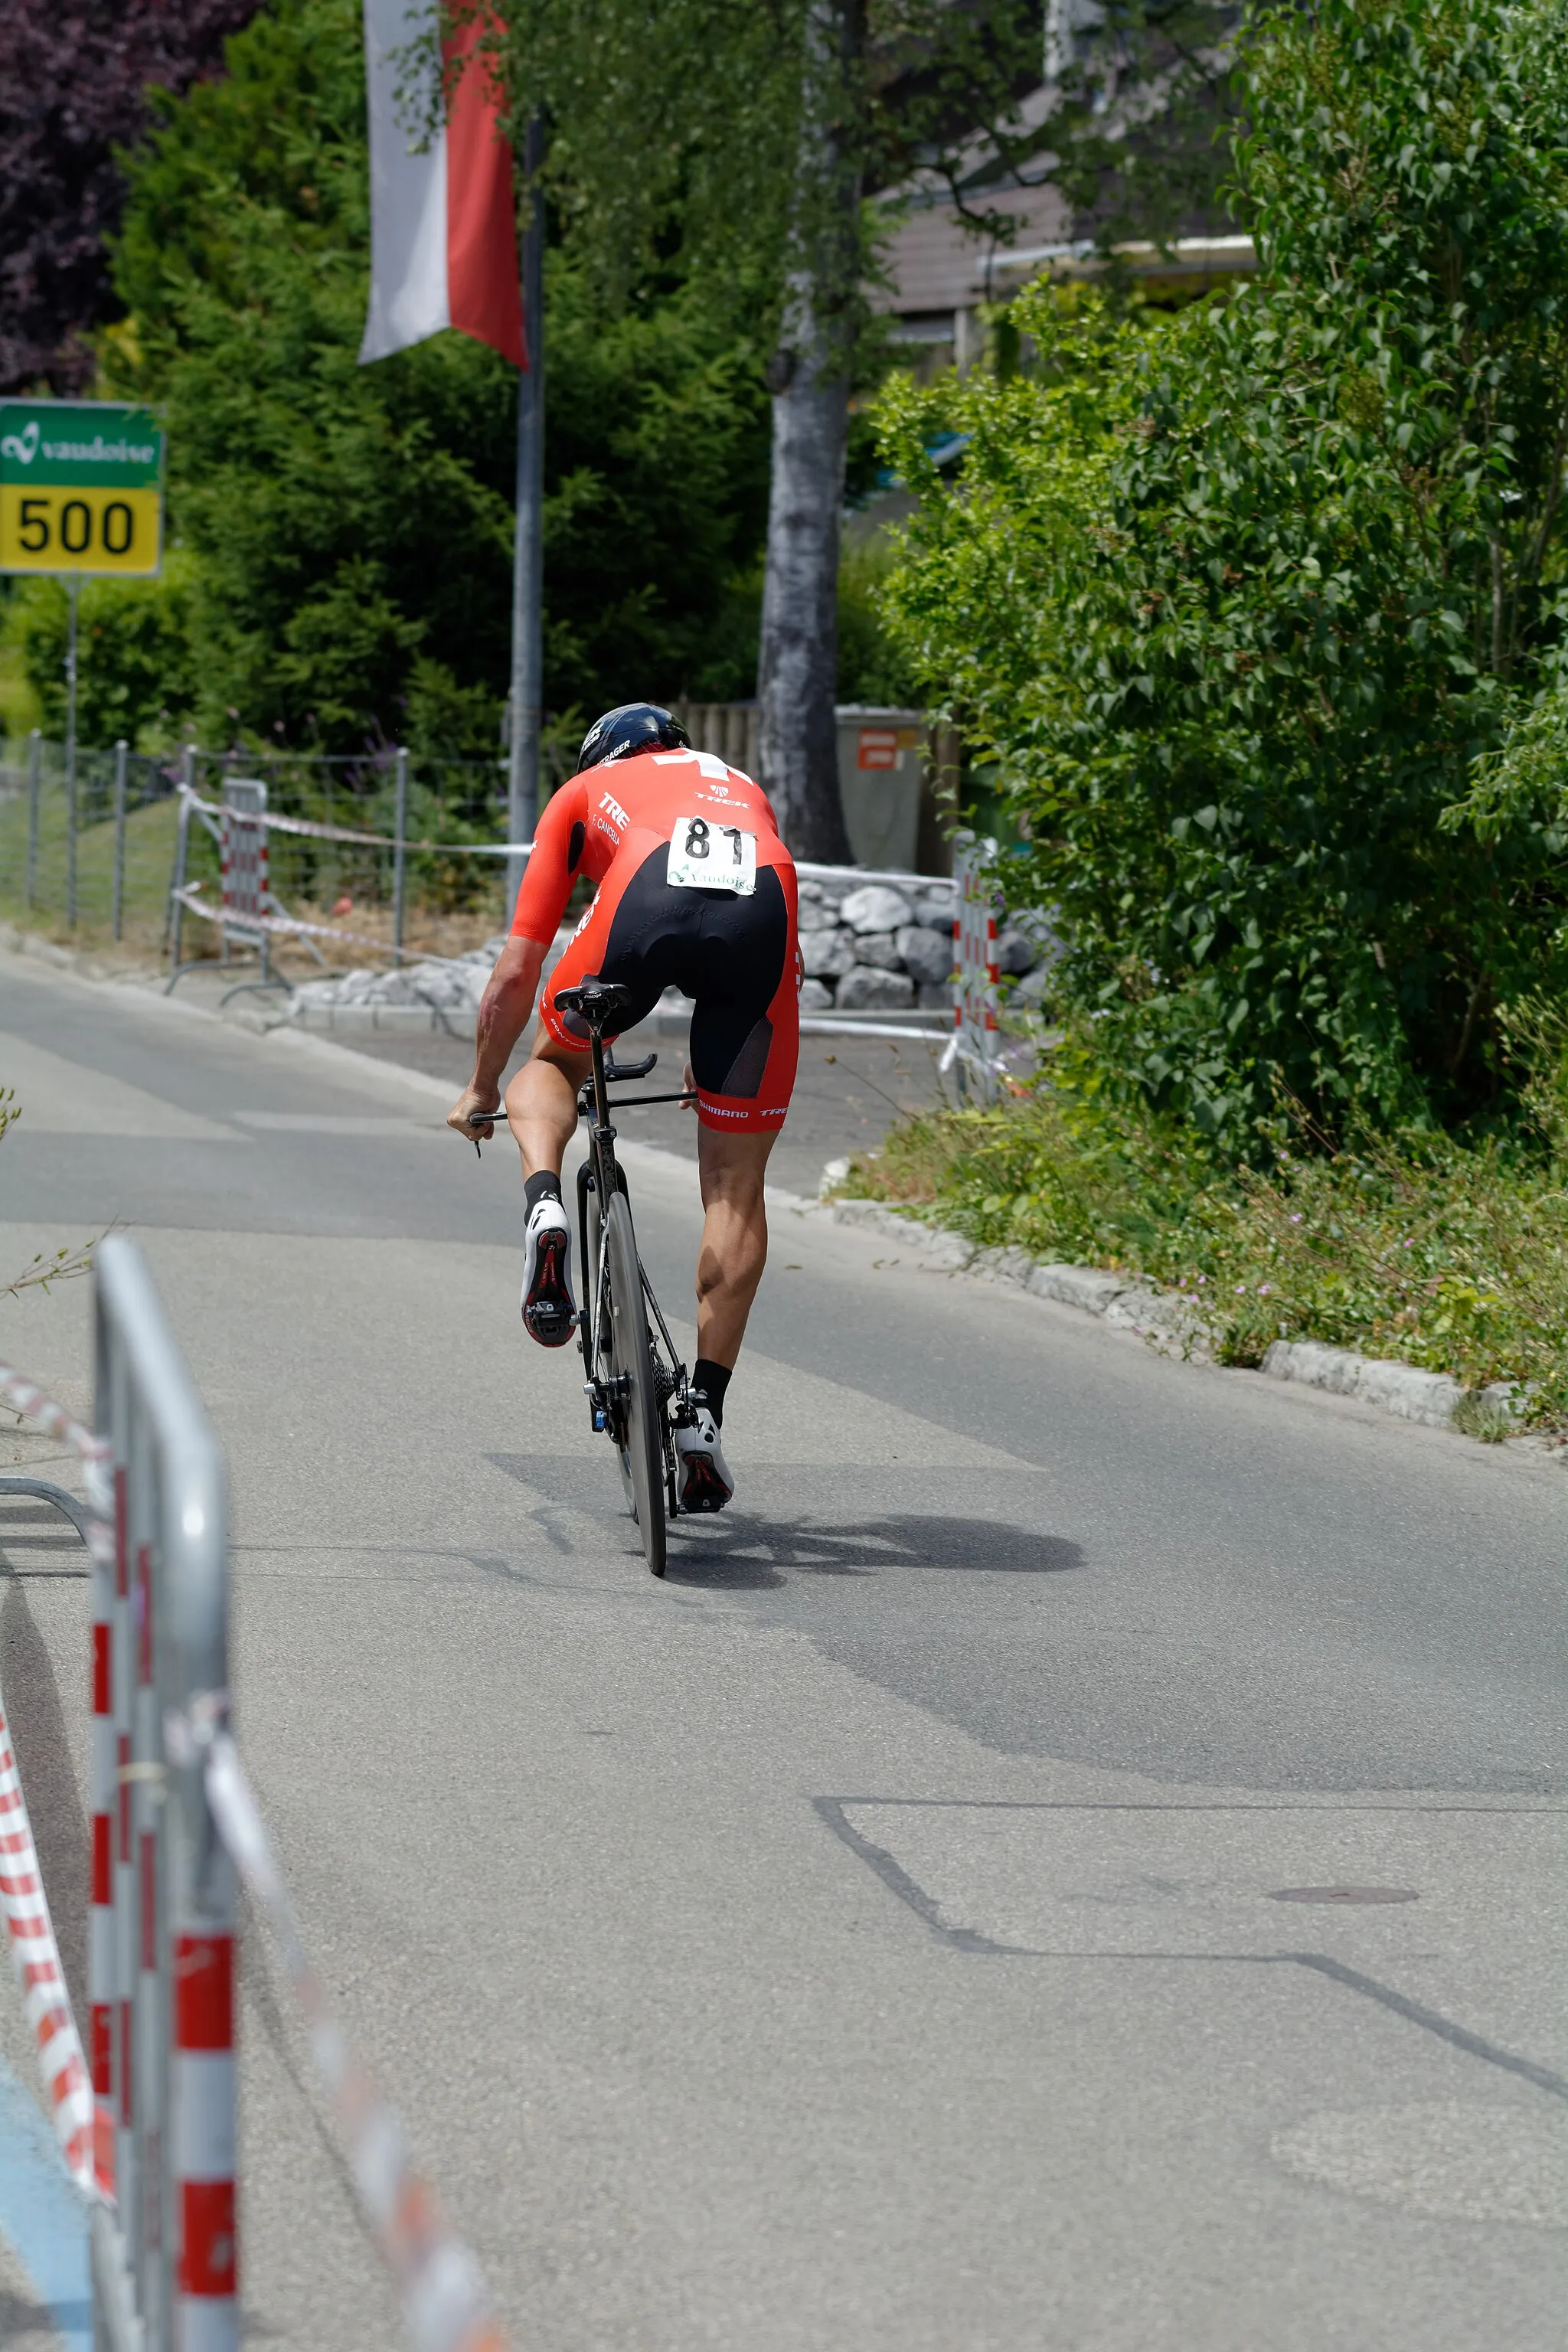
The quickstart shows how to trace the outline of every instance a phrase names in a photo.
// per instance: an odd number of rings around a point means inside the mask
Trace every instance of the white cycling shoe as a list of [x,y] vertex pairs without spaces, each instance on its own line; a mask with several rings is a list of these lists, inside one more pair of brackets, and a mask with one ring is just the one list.
[[721,1509],[735,1494],[735,1483],[723,1454],[718,1427],[706,1405],[697,1404],[695,1423],[687,1427],[677,1426],[673,1432],[680,1469],[680,1508],[689,1512],[713,1512]]
[[576,1318],[570,1281],[571,1233],[564,1207],[561,1201],[546,1198],[540,1200],[528,1218],[525,1239],[525,1262],[521,1299],[522,1320],[531,1336],[542,1346],[553,1348],[567,1344],[574,1335]]

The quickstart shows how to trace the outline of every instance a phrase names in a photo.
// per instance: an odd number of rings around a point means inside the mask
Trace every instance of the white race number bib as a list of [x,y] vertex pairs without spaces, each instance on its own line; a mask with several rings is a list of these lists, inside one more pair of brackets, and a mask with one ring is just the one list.
[[674,887],[727,890],[742,896],[754,895],[756,884],[756,836],[714,816],[696,815],[679,818],[671,835],[666,878]]

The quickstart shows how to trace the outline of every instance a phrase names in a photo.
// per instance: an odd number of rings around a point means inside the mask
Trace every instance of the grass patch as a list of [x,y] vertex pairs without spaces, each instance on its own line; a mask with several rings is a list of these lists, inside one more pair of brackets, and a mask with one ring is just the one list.
[[1507,1407],[1484,1391],[1467,1391],[1456,1406],[1452,1417],[1454,1427],[1481,1443],[1500,1443],[1512,1433],[1518,1424],[1514,1416]]
[[[879,1154],[853,1161],[846,1191],[911,1207],[986,1245],[1019,1246],[1038,1258],[1086,1263],[1143,1276],[1194,1298],[1224,1362],[1255,1366],[1275,1338],[1322,1341],[1452,1374],[1470,1393],[1456,1420],[1474,1436],[1494,1440],[1523,1423],[1568,1428],[1568,1156],[1554,1100],[1537,1104],[1552,1132],[1537,1150],[1490,1140],[1470,1145],[1428,1133],[1368,1140],[1339,1151],[1282,1155],[1269,1171],[1219,1171],[1181,1131],[1110,1103],[1091,1087],[1042,1087],[1005,1108],[936,1112],[894,1128]],[[1478,1392],[1499,1381],[1518,1384],[1520,1420]]]
[[[29,813],[25,789],[0,794],[0,918],[75,948],[102,950],[111,945],[114,824],[110,817],[80,826],[77,838],[77,925],[67,923],[67,827],[64,793],[53,782],[40,794],[34,893],[29,904],[26,887]],[[391,860],[384,853],[350,853],[336,869],[304,860],[308,880],[300,887],[289,872],[299,855],[289,836],[273,835],[270,879],[287,913],[308,921],[340,926],[355,940],[321,944],[336,966],[376,961],[376,943],[392,941]],[[410,953],[458,956],[505,929],[504,886],[498,861],[473,861],[463,889],[479,903],[453,908],[446,873],[458,861],[415,854],[409,857],[405,944]],[[121,949],[128,958],[156,961],[163,951],[178,819],[178,800],[172,794],[128,811]],[[191,824],[186,874],[216,903],[221,894],[217,847],[204,824]],[[305,947],[281,938],[274,942],[273,963],[297,979],[320,970]],[[206,956],[217,949],[216,931],[193,916],[184,926],[185,956]],[[352,910],[338,919],[332,912],[341,890],[352,890]]]
[[[78,922],[74,931],[67,924],[67,837],[64,795],[56,789],[41,793],[34,896],[29,907],[26,891],[28,808],[25,792],[0,798],[0,917],[63,941],[87,946],[100,945],[112,938],[113,820],[83,825],[77,837]],[[177,824],[177,803],[172,797],[130,811],[127,817],[122,938],[128,950],[156,953],[163,942]],[[216,872],[216,860],[193,856],[193,867]]]

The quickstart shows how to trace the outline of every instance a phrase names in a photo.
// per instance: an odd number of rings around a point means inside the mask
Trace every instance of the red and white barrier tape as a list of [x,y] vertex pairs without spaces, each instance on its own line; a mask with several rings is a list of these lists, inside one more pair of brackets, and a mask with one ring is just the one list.
[[289,1900],[232,1738],[223,1727],[222,1696],[212,1696],[184,1715],[170,1714],[165,1726],[169,1757],[183,1764],[202,1754],[208,1802],[226,1847],[253,1900],[268,1919],[310,2032],[313,2054],[334,2104],[346,2139],[356,2189],[398,2289],[404,2315],[419,2352],[506,2352],[506,2343],[474,2256],[451,2230],[433,2192],[412,2164],[398,2116],[379,2095],[348,2044],[303,1947]]
[[[181,796],[205,815],[308,837],[339,841],[353,845],[396,849],[397,838],[268,813],[244,811],[206,800],[188,786],[180,786]],[[858,887],[872,883],[908,887],[947,878],[920,875],[906,869],[873,869],[795,860],[795,870],[802,877],[837,880],[850,878]],[[401,844],[405,850],[436,854],[504,856],[530,855],[534,845],[532,842],[493,844],[445,844],[407,838]]]
[[[66,1983],[8,1726],[0,1710],[0,1907],[4,1908],[9,1942],[57,2134],[68,2168],[80,2188],[91,2194],[95,2186],[94,2143],[95,2101]],[[8,1366],[0,1365],[0,1402],[71,1445],[87,1465],[89,1506],[96,1516],[89,1523],[89,1541],[95,1559],[112,1559],[113,1535],[101,1516],[107,1501],[104,1444],[31,1381]]]
[[305,837],[336,841],[353,845],[448,855],[509,856],[531,854],[534,844],[447,844],[405,838],[400,845],[396,838],[293,817],[237,808],[225,803],[211,803],[188,786],[181,785],[181,797],[201,814],[243,826],[262,827]]
[[462,961],[396,950],[390,942],[292,918],[243,912],[205,900],[200,895],[200,885],[192,885],[172,891],[172,898],[198,918],[237,932],[264,931],[276,934],[310,936],[374,949],[384,955],[403,954],[406,960],[423,962],[454,963]]
[[4,1908],[10,1948],[58,2137],[68,2168],[80,2188],[90,2193],[93,2187],[94,2097],[71,2008],[7,1723],[0,1709],[0,1906]]
[[45,1433],[68,1444],[86,1464],[87,1503],[96,1523],[89,1544],[94,1558],[112,1565],[113,1538],[110,1523],[113,1507],[112,1489],[108,1466],[111,1453],[106,1442],[74,1418],[29,1379],[8,1365],[0,1362],[0,1404],[37,1423]]

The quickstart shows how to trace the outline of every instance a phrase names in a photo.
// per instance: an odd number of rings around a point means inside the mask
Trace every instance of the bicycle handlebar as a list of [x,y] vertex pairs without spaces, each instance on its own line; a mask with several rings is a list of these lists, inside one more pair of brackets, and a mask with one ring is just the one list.
[[[699,1099],[697,1090],[642,1097],[620,1097],[616,1098],[615,1108],[635,1107],[640,1105],[673,1102],[692,1103]],[[510,1116],[503,1105],[490,1111],[474,1110],[469,1113],[468,1122],[469,1128],[487,1123],[495,1124],[508,1123]]]

